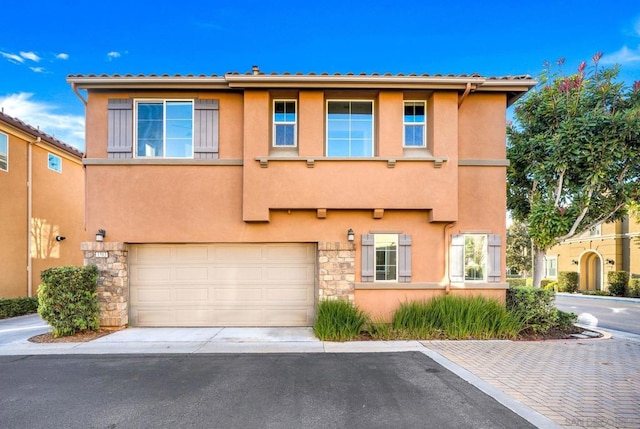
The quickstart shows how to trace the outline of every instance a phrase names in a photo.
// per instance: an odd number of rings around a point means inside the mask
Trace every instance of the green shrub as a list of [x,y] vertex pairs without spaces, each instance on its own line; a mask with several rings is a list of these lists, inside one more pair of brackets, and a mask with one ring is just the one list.
[[568,272],[564,271],[558,273],[558,291],[561,292],[575,293],[579,287],[579,276],[577,272]]
[[527,279],[523,278],[507,278],[507,283],[508,283],[510,287],[522,287],[526,286],[526,283]]
[[506,310],[504,306],[496,301],[487,299],[479,296],[473,297],[448,296],[437,297],[425,302],[411,302],[402,304],[394,314],[392,325],[395,330],[416,338],[432,338],[436,335],[448,339],[481,339],[514,338],[518,335],[522,327],[520,320]]
[[523,329],[538,333],[545,333],[555,326],[558,320],[557,310],[554,303],[555,297],[555,292],[541,288],[525,287],[519,288],[511,288],[507,290],[506,307],[511,313],[520,317],[523,323]]
[[570,328],[577,322],[578,316],[573,313],[568,313],[560,310],[556,310],[557,318],[556,327],[563,330]]
[[38,297],[25,297],[23,298],[14,298],[0,299],[0,319],[8,318],[36,313],[38,306]]
[[558,288],[558,282],[556,281],[552,281],[550,282],[545,284],[543,287],[544,290],[556,292]]
[[358,338],[361,334],[362,330],[368,319],[367,315],[362,311],[349,302],[344,300],[328,300],[319,302],[316,320],[313,330],[316,336],[321,340],[334,341],[345,341]]
[[52,268],[42,271],[41,278],[43,283],[39,286],[38,295],[38,313],[53,329],[53,337],[68,336],[84,330],[97,330],[99,326],[99,307],[96,293],[98,274],[97,266],[88,266],[86,267],[60,267]]
[[579,293],[583,295],[602,296],[611,296],[611,294],[609,291],[597,290],[584,290]]
[[541,288],[546,289],[547,289],[547,285],[551,283],[554,283],[555,281],[551,279],[541,279],[540,286]]
[[640,278],[638,278],[634,277],[629,280],[628,291],[628,296],[636,298],[640,298]]
[[629,281],[629,274],[625,271],[611,271],[607,273],[607,281],[609,286],[608,288],[610,293],[615,296],[627,296],[627,288]]

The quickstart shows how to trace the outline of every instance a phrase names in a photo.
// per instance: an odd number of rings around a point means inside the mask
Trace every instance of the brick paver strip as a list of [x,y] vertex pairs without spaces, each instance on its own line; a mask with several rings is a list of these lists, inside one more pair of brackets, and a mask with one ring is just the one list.
[[486,382],[566,428],[640,428],[640,343],[616,338],[615,339],[526,342],[500,341],[429,341],[422,344],[469,371]]

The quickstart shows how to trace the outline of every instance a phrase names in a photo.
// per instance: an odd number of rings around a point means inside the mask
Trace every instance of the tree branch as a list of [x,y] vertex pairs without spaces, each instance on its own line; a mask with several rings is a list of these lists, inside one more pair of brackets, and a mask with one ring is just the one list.
[[561,207],[559,206],[562,193],[563,182],[565,173],[566,172],[566,168],[565,168],[561,171],[559,179],[558,180],[558,185],[556,190],[555,207],[559,209]]

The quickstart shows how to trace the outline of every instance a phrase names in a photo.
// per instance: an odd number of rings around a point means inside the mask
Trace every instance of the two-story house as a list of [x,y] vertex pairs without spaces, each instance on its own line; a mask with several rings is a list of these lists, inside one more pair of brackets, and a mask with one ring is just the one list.
[[401,302],[451,293],[505,299],[506,140],[505,109],[536,83],[529,77],[484,77],[476,75],[332,74],[267,74],[254,67],[253,72],[217,75],[70,75],[67,80],[86,105],[87,243],[82,243],[86,263],[96,263],[101,269],[102,324],[108,325],[169,326],[311,326],[319,299],[347,298],[376,318],[387,318]]
[[82,241],[86,239],[84,229],[84,184],[82,160],[82,152],[4,112],[0,112],[0,238],[0,259],[2,263],[2,272],[0,276],[0,298],[35,296],[39,283],[41,270],[56,266],[83,264],[83,255],[79,248]]

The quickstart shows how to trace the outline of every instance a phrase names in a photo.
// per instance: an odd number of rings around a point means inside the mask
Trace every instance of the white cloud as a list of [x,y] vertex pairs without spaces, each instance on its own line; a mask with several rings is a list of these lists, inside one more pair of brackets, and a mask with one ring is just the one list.
[[622,65],[631,63],[640,62],[640,46],[636,49],[630,49],[626,46],[624,46],[618,51],[608,55],[604,55],[601,60],[601,63],[609,65],[618,64]]
[[69,55],[65,53],[60,53],[56,55],[56,57],[57,59],[66,60],[69,58]]
[[0,55],[12,62],[23,63],[24,61],[24,59],[20,56],[15,54],[4,52],[0,52]]
[[33,51],[27,52],[21,51],[20,54],[21,57],[35,62],[39,62],[41,59],[36,53],[32,52]]
[[43,132],[54,136],[58,139],[81,150],[84,150],[85,128],[85,123],[84,116],[57,113],[59,107],[54,105],[37,101],[32,99],[33,94],[25,92],[0,96],[0,107],[4,108],[4,113],[16,118],[34,127],[38,127]]
[[36,73],[43,73],[45,72],[45,68],[41,67],[30,67],[31,70]]
[[113,60],[112,59],[121,57],[121,54],[119,52],[115,51],[112,51],[108,53],[107,56],[109,60]]

